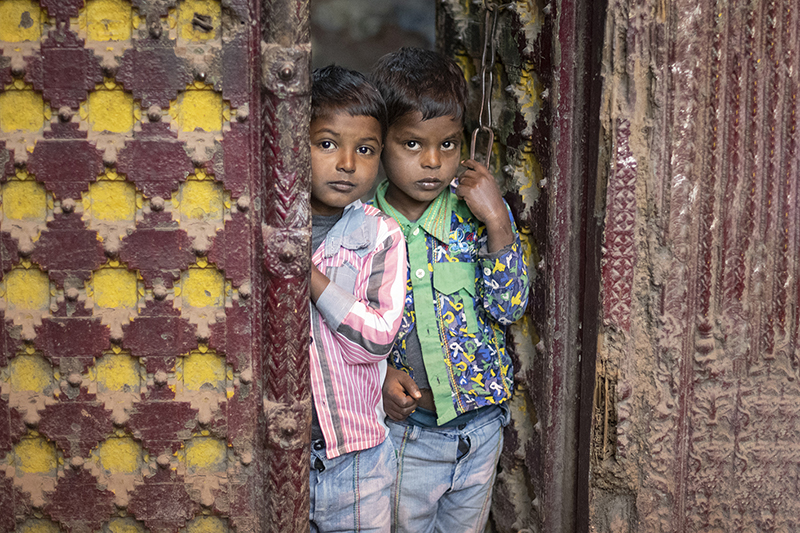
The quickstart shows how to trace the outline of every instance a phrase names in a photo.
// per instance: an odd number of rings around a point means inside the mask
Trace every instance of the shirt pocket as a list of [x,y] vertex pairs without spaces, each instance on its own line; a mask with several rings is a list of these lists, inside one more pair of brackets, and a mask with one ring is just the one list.
[[[433,263],[433,285],[436,292],[445,295],[446,299],[450,301],[450,306],[445,305],[441,311],[445,322],[453,332],[458,333],[461,329],[459,318],[462,312],[466,324],[467,332],[474,335],[479,331],[474,306],[474,299],[476,295],[476,262],[444,262],[442,263]],[[446,314],[453,313],[452,317]]]
[[331,281],[344,290],[351,294],[355,294],[355,289],[358,271],[352,264],[346,262],[339,266],[332,266],[326,267],[326,275]]

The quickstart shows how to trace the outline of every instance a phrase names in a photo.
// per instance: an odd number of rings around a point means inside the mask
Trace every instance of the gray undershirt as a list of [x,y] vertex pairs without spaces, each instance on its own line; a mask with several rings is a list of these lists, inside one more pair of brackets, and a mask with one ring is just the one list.
[[413,369],[414,381],[420,389],[431,389],[427,376],[422,353],[421,346],[417,333],[417,328],[415,327],[406,337],[406,360],[410,368]]
[[[341,218],[343,214],[330,216],[312,215],[312,254],[316,251],[323,242],[328,233]],[[318,419],[316,408],[312,400],[312,414],[311,437],[312,441],[324,439]]]

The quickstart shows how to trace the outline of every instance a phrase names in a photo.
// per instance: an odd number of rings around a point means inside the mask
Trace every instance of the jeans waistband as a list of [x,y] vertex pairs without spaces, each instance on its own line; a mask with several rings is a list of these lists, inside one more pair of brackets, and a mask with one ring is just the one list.
[[501,407],[494,405],[479,408],[460,415],[442,425],[436,425],[437,418],[434,412],[423,408],[419,407],[412,413],[406,419],[409,424],[425,428],[460,428],[476,418],[487,414],[491,415],[495,410],[499,411]]

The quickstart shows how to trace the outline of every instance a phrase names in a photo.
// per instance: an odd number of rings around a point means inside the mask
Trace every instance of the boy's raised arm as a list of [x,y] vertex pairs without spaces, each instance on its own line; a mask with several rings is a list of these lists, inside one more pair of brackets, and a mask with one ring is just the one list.
[[456,194],[466,202],[473,215],[485,225],[488,233],[488,249],[490,253],[496,252],[513,243],[515,239],[515,234],[507,214],[506,207],[495,180],[484,165],[472,159],[468,159],[460,163],[467,169],[459,178]]
[[[459,178],[459,185],[456,190],[457,195],[463,198],[474,215],[486,226],[488,258],[482,258],[483,286],[483,306],[499,323],[507,325],[521,318],[527,306],[528,292],[528,274],[518,233],[514,229],[510,213],[493,177],[485,166],[476,161],[470,159],[461,163],[467,169]],[[505,249],[505,253],[497,254]]]

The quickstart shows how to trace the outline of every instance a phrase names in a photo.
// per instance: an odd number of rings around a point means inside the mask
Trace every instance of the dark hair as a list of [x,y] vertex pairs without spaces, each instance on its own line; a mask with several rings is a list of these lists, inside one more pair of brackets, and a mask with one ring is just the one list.
[[384,101],[380,93],[364,74],[335,65],[330,65],[313,70],[312,85],[311,120],[334,113],[345,112],[352,116],[366,116],[375,118],[380,124],[382,136],[385,140],[387,125],[387,113]]
[[446,116],[450,116],[462,121],[466,111],[467,87],[462,70],[454,60],[439,53],[418,48],[404,47],[379,59],[372,71],[371,80],[381,93],[386,103],[388,114],[388,122],[390,126],[409,112],[418,111],[422,114],[422,120]]

